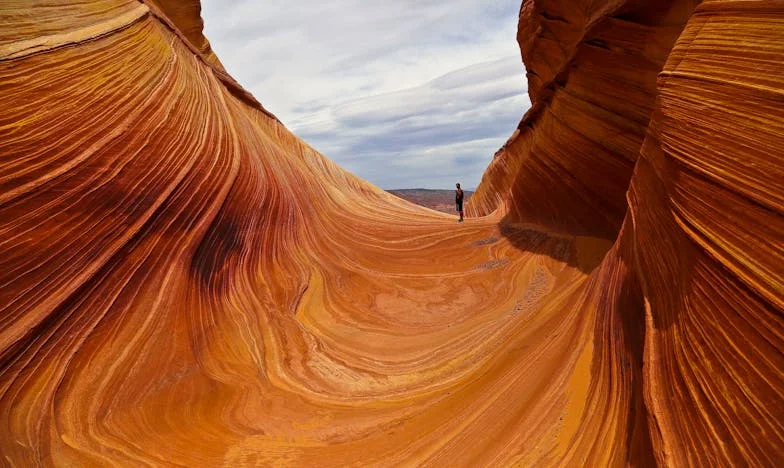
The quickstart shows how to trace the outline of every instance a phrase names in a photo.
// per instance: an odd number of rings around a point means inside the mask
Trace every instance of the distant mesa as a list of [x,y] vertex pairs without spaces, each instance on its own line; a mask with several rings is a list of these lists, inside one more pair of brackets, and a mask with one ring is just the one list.
[[[388,190],[389,193],[415,204],[439,211],[447,213],[455,214],[455,189],[448,190],[426,189],[419,188],[417,189],[400,189]],[[464,190],[464,203],[468,203],[474,191]]]

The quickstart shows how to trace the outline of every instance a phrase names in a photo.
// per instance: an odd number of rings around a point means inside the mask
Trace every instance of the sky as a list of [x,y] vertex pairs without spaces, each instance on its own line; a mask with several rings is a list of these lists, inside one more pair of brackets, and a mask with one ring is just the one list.
[[452,188],[457,181],[465,188],[475,188],[496,150],[507,140],[530,105],[520,53],[515,39],[520,0],[453,0],[449,2],[429,0],[201,0],[206,36],[228,72],[293,132],[342,167],[384,189],[407,188]]

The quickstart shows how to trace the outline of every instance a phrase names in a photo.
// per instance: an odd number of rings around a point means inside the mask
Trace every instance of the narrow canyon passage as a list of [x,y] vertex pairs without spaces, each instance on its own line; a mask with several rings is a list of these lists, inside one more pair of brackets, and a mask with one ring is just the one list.
[[525,0],[520,10],[518,40],[527,70],[532,107],[491,162],[467,208],[467,222],[402,201],[343,170],[293,134],[229,75],[203,35],[199,1],[161,0],[56,1],[32,9],[23,2],[0,2],[0,357],[0,461],[13,466],[269,466],[445,466],[778,466],[784,454],[784,189],[784,111],[784,8],[774,1]]

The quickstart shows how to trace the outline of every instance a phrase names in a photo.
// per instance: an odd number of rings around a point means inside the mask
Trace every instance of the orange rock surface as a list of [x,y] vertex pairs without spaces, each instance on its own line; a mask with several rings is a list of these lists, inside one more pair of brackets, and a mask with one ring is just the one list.
[[33,7],[26,1],[0,3],[0,455],[9,466],[270,465],[510,465],[613,466],[632,465],[777,466],[784,457],[784,109],[784,6],[775,1],[523,1],[518,39],[527,65],[532,108],[494,159],[467,208],[473,218],[458,226],[454,217],[409,204],[347,173],[293,135],[228,75],[201,32],[198,1],[60,0]]

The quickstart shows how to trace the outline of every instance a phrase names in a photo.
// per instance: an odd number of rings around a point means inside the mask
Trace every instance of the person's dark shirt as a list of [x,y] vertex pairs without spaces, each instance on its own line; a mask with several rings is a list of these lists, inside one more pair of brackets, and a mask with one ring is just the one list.
[[456,203],[461,203],[463,200],[463,193],[462,189],[457,189],[456,192],[456,197],[455,199]]

